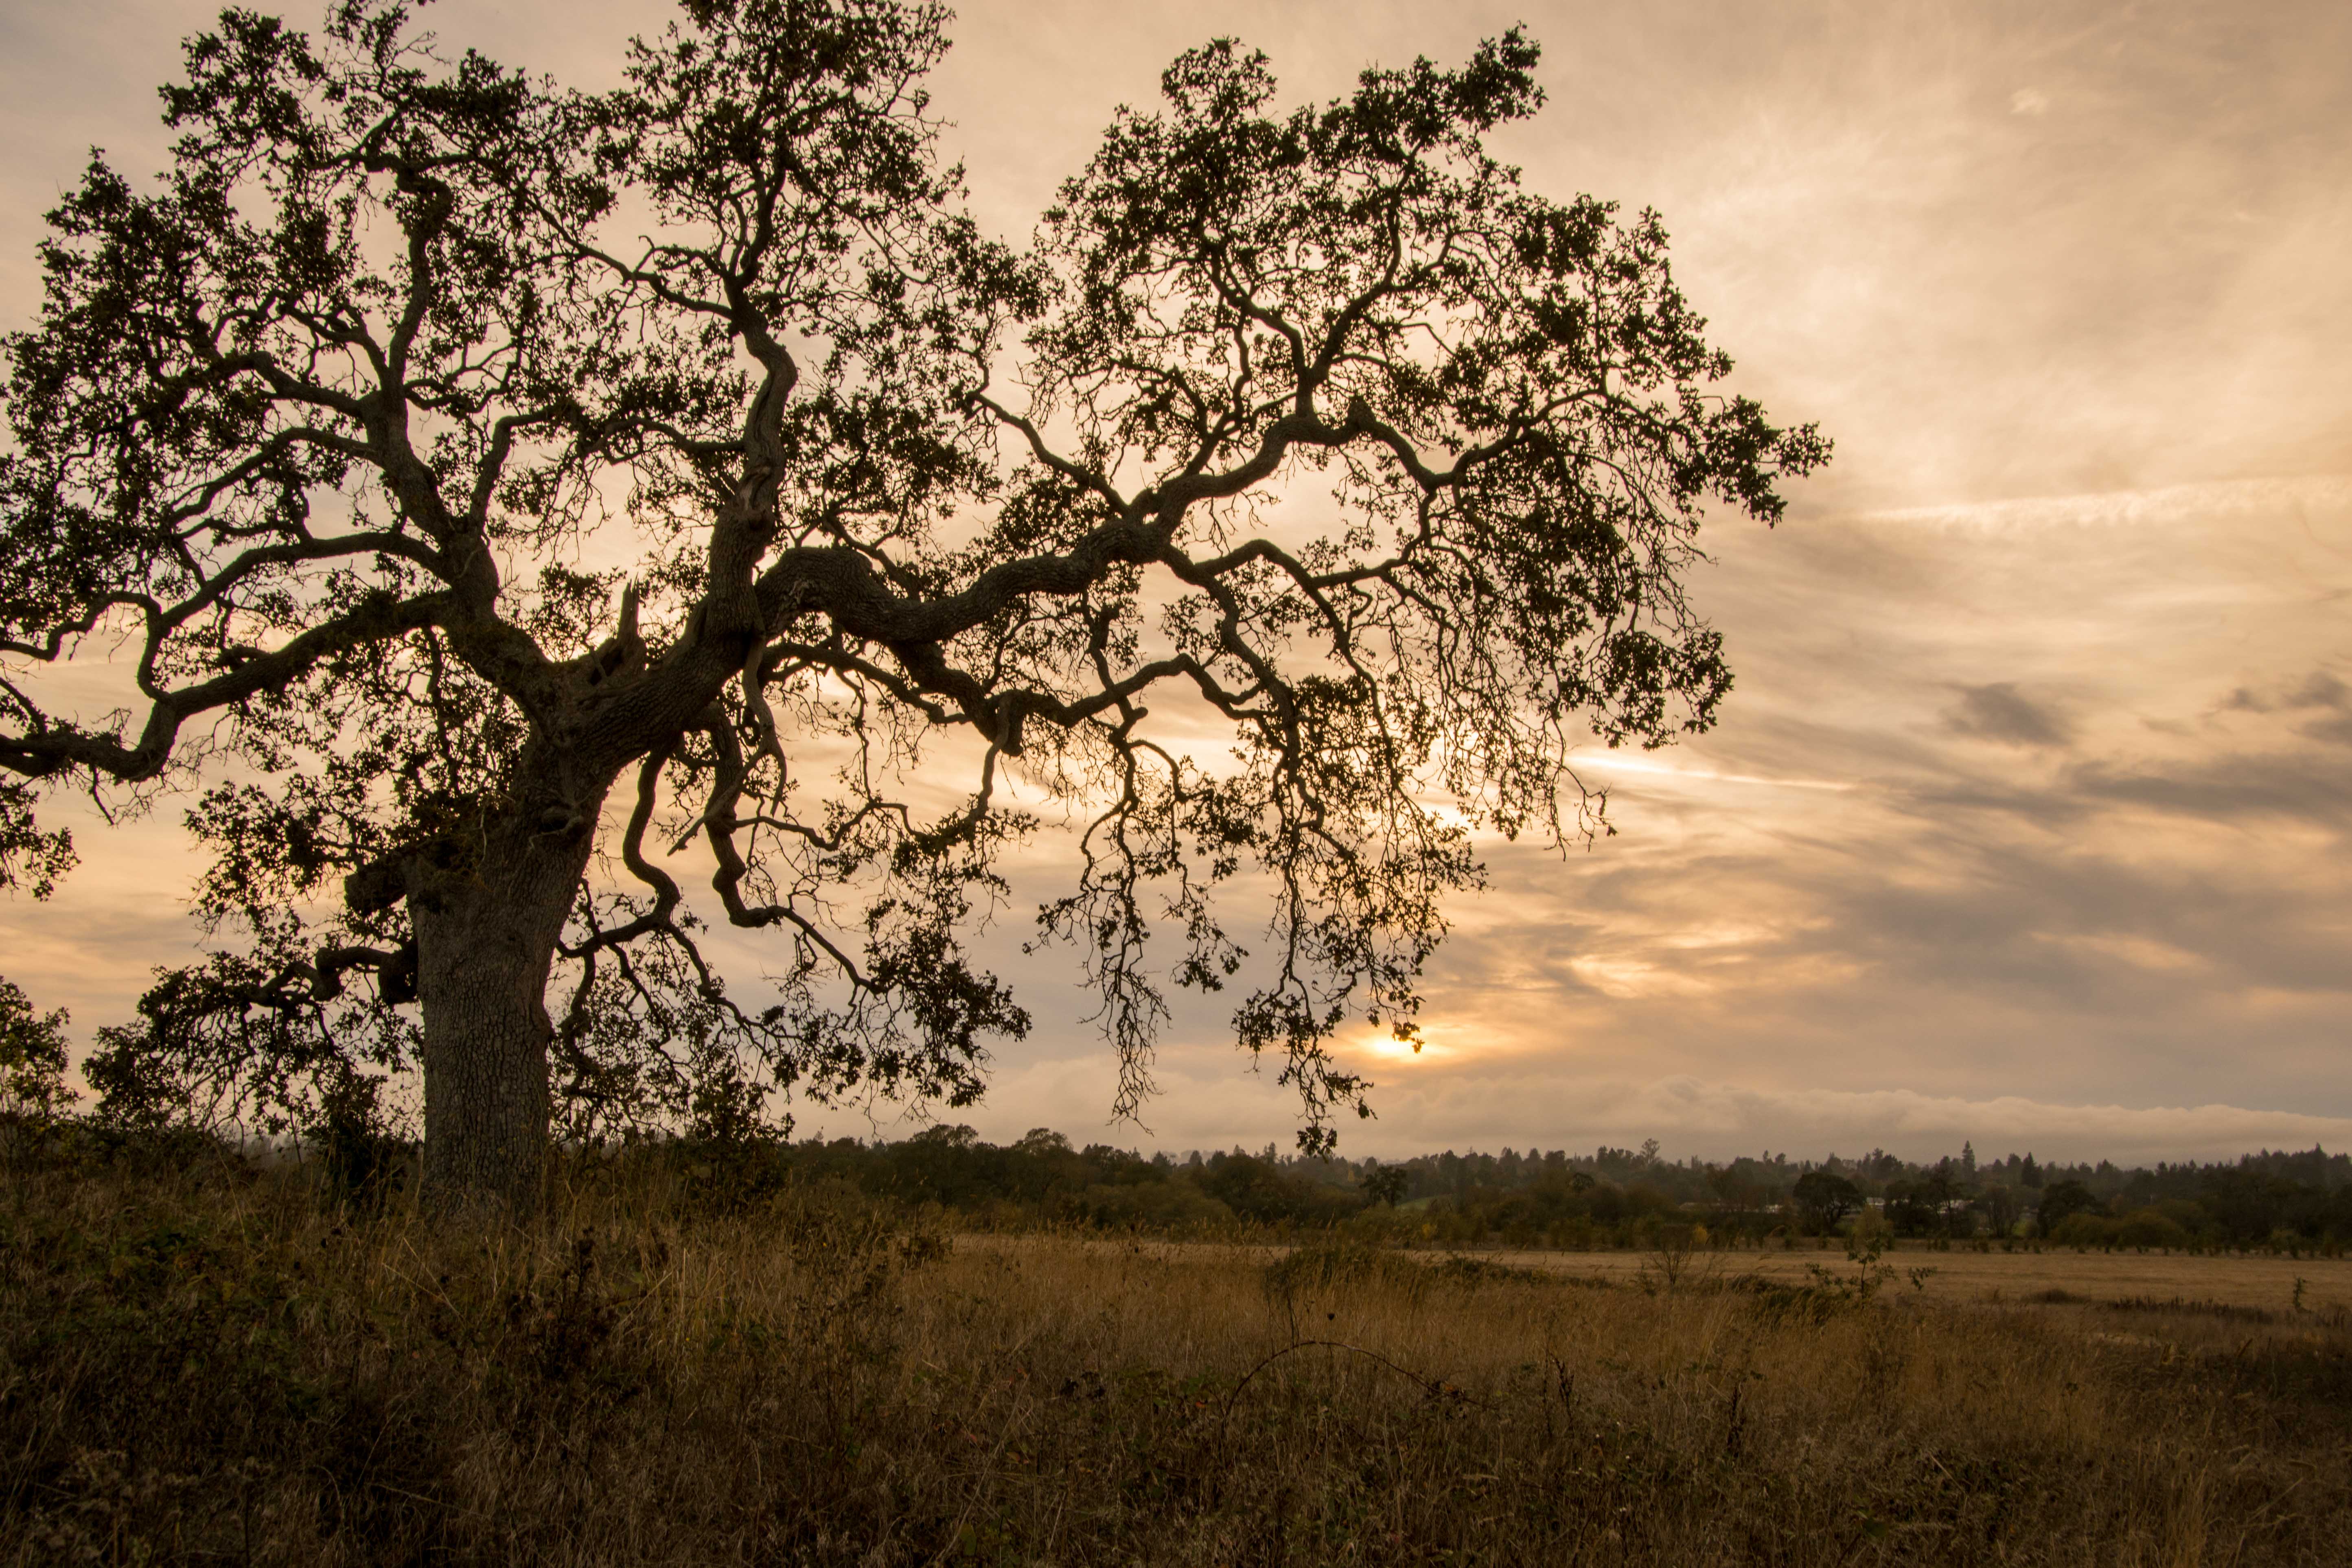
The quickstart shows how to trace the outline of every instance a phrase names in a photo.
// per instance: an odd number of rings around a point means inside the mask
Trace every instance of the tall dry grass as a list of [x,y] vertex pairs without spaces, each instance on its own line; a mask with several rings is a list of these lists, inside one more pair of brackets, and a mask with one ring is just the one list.
[[298,1173],[56,1170],[13,1181],[0,1219],[0,1562],[50,1563],[1937,1563],[2338,1564],[2352,1536],[2352,1340],[2341,1321],[2295,1313],[2263,1321],[2186,1306],[1937,1302],[1897,1277],[1865,1300],[1848,1269],[1808,1289],[1596,1284],[1365,1250],[1274,1252],[1065,1238],[946,1239],[829,1192],[782,1192],[738,1213],[713,1212],[656,1172],[581,1180],[530,1229],[331,1213]]

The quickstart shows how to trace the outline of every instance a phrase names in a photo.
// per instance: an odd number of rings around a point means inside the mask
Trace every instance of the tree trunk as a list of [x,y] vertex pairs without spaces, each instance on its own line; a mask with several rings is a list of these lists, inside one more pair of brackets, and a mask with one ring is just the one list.
[[412,892],[409,902],[418,949],[417,984],[424,1034],[425,1111],[424,1189],[428,1201],[494,1205],[518,1215],[536,1207],[547,1148],[550,1118],[549,1053],[553,1029],[544,1000],[555,949],[591,850],[593,831],[583,826],[553,836],[511,821],[491,827],[478,864]]

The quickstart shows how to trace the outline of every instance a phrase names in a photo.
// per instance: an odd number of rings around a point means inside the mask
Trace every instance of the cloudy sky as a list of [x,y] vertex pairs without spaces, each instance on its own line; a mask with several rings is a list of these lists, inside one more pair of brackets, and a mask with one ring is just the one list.
[[[1170,56],[1221,33],[1265,48],[1292,94],[1328,97],[1369,62],[1452,58],[1518,20],[1544,44],[1549,108],[1503,144],[1535,189],[1657,207],[1673,233],[1678,278],[1775,414],[1821,422],[1839,451],[1777,531],[1725,526],[1696,592],[1727,637],[1739,685],[1716,733],[1669,752],[1591,759],[1619,836],[1565,858],[1504,845],[1432,973],[1427,1052],[1394,1060],[1367,1040],[1381,1119],[1346,1131],[1349,1152],[1662,1141],[1670,1154],[1890,1150],[2145,1159],[2352,1142],[2352,13],[2336,5],[1776,3],[1089,5],[994,0],[963,5],[935,94],[986,223],[1020,235],[1120,103],[1148,100]],[[207,6],[156,0],[12,0],[0,24],[0,324],[29,320],[38,220],[97,143],[132,168],[158,162],[153,92]],[[1111,1077],[1066,967],[1010,953],[1039,1029],[1006,1053],[977,1125],[999,1138],[1035,1126],[1172,1149],[1287,1139],[1289,1108],[1270,1079],[1245,1077],[1213,1010],[1183,1013],[1166,1045],[1148,1130],[1105,1128]],[[51,904],[0,903],[0,970],[87,1027],[125,1016],[150,965],[186,955],[188,859],[170,812],[115,832],[82,822],[83,868]],[[617,39],[661,22],[655,5],[445,4],[431,12],[443,37],[588,86],[611,79]],[[1057,851],[1041,846],[1030,880],[1045,892]]]

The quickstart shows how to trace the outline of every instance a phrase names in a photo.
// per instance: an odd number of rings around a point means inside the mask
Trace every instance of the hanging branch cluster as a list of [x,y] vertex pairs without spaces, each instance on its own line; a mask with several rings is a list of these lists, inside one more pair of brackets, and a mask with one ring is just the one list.
[[[42,319],[6,342],[14,450],[0,479],[0,866],[42,877],[66,850],[31,823],[30,793],[79,784],[121,799],[214,775],[189,821],[215,855],[200,906],[248,948],[163,980],[95,1069],[130,1103],[207,1074],[249,1113],[292,1110],[319,1073],[432,1059],[433,998],[416,1025],[418,921],[472,895],[506,843],[576,848],[585,870],[552,915],[549,1060],[575,1131],[757,1102],[773,1087],[972,1099],[991,1037],[1019,1036],[1029,1019],[964,948],[1032,820],[1000,801],[1008,775],[1081,813],[1084,869],[1040,925],[1084,951],[1130,1113],[1141,1103],[1168,985],[1246,984],[1235,1027],[1300,1092],[1310,1149],[1366,1088],[1328,1048],[1351,1015],[1410,1031],[1446,895],[1477,883],[1474,827],[1569,839],[1594,826],[1566,757],[1587,736],[1651,746],[1708,725],[1730,676],[1682,588],[1706,507],[1777,519],[1780,482],[1824,460],[1826,443],[1706,389],[1730,370],[1672,283],[1658,221],[1528,195],[1481,137],[1538,106],[1533,45],[1511,33],[1460,68],[1369,71],[1347,98],[1281,114],[1264,60],[1221,42],[1178,59],[1157,112],[1123,111],[1024,250],[986,240],[961,213],[920,85],[943,48],[940,9],[885,0],[694,0],[607,94],[565,93],[469,56],[441,59],[398,5],[352,0],[314,39],[240,11],[190,45],[172,169],[147,189],[98,161],[53,216]],[[57,710],[38,676],[104,634],[136,648],[134,711],[99,721]],[[706,954],[697,914],[783,939],[764,1001],[739,1004]]]

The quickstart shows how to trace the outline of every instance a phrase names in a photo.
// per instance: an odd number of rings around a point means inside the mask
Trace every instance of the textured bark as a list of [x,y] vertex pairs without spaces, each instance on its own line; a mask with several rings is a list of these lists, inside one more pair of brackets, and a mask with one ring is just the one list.
[[536,1206],[547,1145],[550,1115],[549,1050],[553,1030],[544,1000],[554,952],[592,845],[589,827],[576,825],[552,836],[516,822],[491,830],[478,865],[411,891],[410,905],[418,943],[418,995],[423,1016],[425,1107],[424,1190],[432,1202],[493,1203],[518,1215]]

